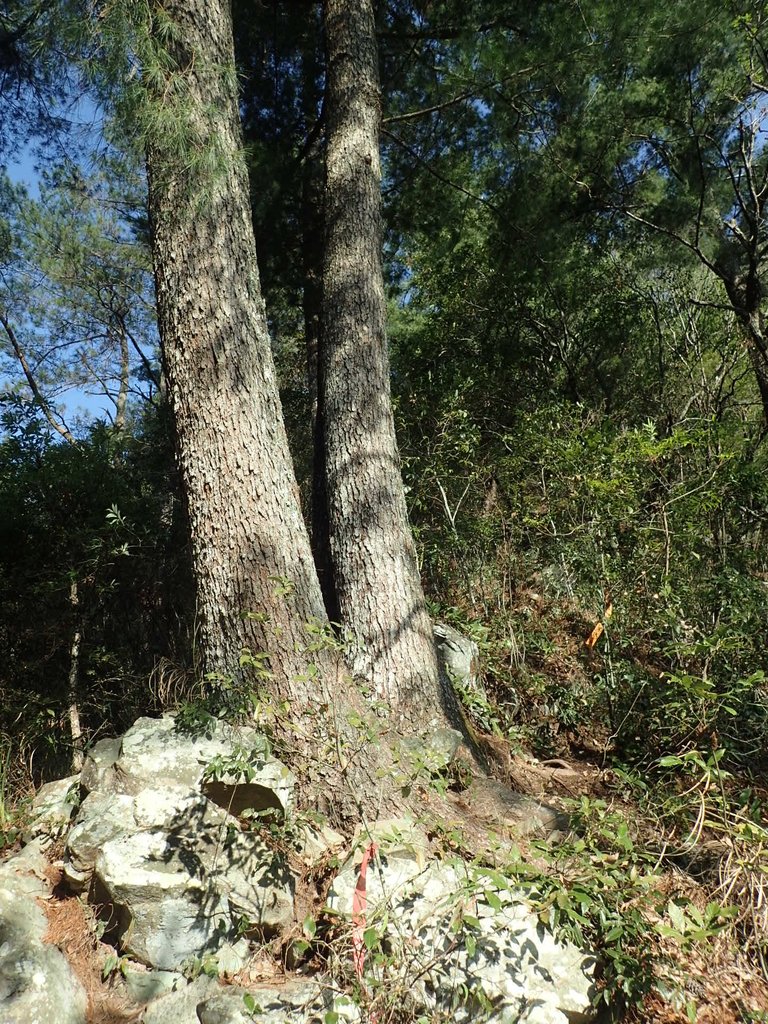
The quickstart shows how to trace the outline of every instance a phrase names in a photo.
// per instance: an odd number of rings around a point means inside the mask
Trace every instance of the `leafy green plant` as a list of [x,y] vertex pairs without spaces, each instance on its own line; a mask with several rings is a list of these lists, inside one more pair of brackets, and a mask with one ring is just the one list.
[[251,782],[259,769],[271,754],[271,748],[268,738],[264,736],[259,736],[256,745],[248,749],[238,743],[234,745],[231,752],[226,755],[220,754],[215,756],[206,766],[203,777],[204,780],[219,780],[228,776],[244,782]]
[[[562,844],[556,851],[544,845],[536,850],[544,869],[517,855],[503,867],[503,877],[513,880],[525,894],[544,926],[582,947],[595,950],[599,967],[596,1002],[617,1019],[628,1006],[639,1006],[658,978],[668,970],[662,952],[649,938],[650,924],[661,912],[662,898],[659,892],[659,858],[637,846],[623,817],[610,809],[604,801],[583,798],[574,809],[573,823],[581,835]],[[686,944],[706,943],[719,932],[727,915],[718,904],[702,915],[700,925],[694,913],[685,919],[683,930],[670,936]]]
[[182,703],[177,710],[177,725],[181,730],[193,732],[206,732],[214,720],[219,719],[233,723],[251,720],[260,713],[265,703],[260,695],[260,683],[269,676],[267,653],[254,655],[244,650],[241,655],[241,667],[253,670],[256,677],[255,681],[246,675],[233,676],[222,673],[208,673],[204,679],[203,693]]
[[484,732],[499,736],[504,734],[502,719],[497,709],[481,691],[476,687],[466,685],[457,680],[453,680],[453,687],[470,719]]
[[6,797],[0,791],[0,854],[6,849],[14,847],[21,837],[23,829],[23,814],[9,803]]
[[191,957],[184,961],[181,967],[181,971],[188,980],[192,981],[201,976],[205,976],[214,979],[219,977],[219,961],[215,954],[209,954]]
[[102,981],[117,977],[125,977],[128,972],[131,962],[128,957],[120,956],[116,953],[109,953],[105,959],[101,974]]
[[0,733],[0,854],[3,850],[14,847],[21,838],[27,821],[28,800],[19,792],[18,780],[15,776],[14,753],[14,745]]
[[665,919],[654,926],[661,936],[673,939],[682,949],[689,949],[696,944],[704,943],[718,936],[738,913],[735,907],[723,907],[717,902],[709,902],[703,911],[690,901],[670,900],[667,905]]

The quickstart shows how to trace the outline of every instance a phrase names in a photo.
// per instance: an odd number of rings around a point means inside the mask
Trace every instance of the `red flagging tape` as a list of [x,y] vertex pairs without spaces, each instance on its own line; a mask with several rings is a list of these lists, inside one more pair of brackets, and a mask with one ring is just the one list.
[[367,905],[366,882],[367,871],[370,860],[374,857],[378,846],[372,841],[365,850],[360,867],[352,902],[352,920],[353,926],[352,941],[354,970],[358,978],[362,979],[364,970],[366,949],[365,950],[364,934],[366,922],[366,909]]

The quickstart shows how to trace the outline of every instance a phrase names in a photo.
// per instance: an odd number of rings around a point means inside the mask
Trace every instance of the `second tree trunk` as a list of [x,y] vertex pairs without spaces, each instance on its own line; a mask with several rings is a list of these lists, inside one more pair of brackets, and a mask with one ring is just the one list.
[[382,246],[379,142],[380,101],[374,21],[371,0],[325,0],[325,24],[328,64],[323,323],[319,380],[320,411],[323,428],[331,557],[340,617],[351,644],[350,660],[355,674],[373,684],[377,696],[389,704],[394,717],[419,729],[444,719],[433,636],[419,576],[414,543],[408,523],[391,403],[381,251]]

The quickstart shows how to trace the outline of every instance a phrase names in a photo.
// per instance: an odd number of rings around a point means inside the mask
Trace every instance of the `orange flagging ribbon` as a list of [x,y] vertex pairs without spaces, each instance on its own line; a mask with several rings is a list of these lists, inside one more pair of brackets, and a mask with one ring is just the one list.
[[352,902],[352,920],[353,926],[352,941],[354,970],[358,978],[362,979],[364,970],[366,949],[364,939],[367,900],[366,887],[366,879],[368,866],[371,859],[377,851],[377,844],[372,841],[365,850],[360,867]]

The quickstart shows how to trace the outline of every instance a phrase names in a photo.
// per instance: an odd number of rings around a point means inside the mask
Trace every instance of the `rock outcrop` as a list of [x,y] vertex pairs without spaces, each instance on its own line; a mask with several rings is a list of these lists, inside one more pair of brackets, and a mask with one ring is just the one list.
[[47,918],[39,902],[50,897],[50,888],[45,875],[48,864],[42,852],[40,839],[34,839],[21,852],[0,864],[0,1020],[5,1024],[86,1024],[87,1001],[85,992],[62,953],[44,938],[47,928]]
[[265,738],[248,726],[236,728],[217,721],[202,736],[183,733],[171,716],[159,719],[139,719],[117,746],[110,740],[97,744],[84,767],[83,799],[67,839],[64,873],[73,890],[89,892],[108,911],[115,937],[124,952],[150,967],[172,971],[194,958],[219,955],[242,960],[248,950],[243,933],[263,937],[284,928],[293,918],[293,878],[282,859],[252,833],[244,833],[238,816],[268,811],[284,820],[293,803],[293,776],[281,762],[265,753]]
[[[121,739],[97,742],[78,776],[42,788],[35,802],[25,850],[0,864],[0,1020],[5,1024],[86,1024],[86,997],[60,950],[45,941],[45,916],[39,901],[50,896],[43,849],[52,836],[64,841],[63,874],[66,886],[94,904],[120,957],[120,991],[142,1009],[143,1024],[244,1024],[249,1021],[304,1023],[320,1020],[356,1021],[389,990],[412,1012],[460,1022],[487,1019],[503,1024],[563,1024],[589,1018],[592,980],[590,956],[546,932],[513,887],[499,884],[500,875],[435,858],[417,822],[405,818],[362,826],[351,846],[342,836],[295,814],[293,777],[255,729],[212,722],[202,735],[184,732],[172,716],[139,719]],[[305,970],[279,984],[221,987],[215,973],[232,975],[245,965],[258,944],[279,933],[300,934],[296,896],[298,877],[320,864],[339,864],[321,918],[334,923],[325,942],[340,941],[324,976]],[[453,756],[458,736],[447,733],[436,738],[434,756],[440,763]],[[279,841],[269,841],[267,829],[251,827],[254,818],[268,824]],[[360,864],[365,849],[370,861],[361,881]],[[356,988],[360,1007],[348,996]]]
[[333,882],[328,898],[329,909],[352,920],[360,890],[360,865],[365,845],[376,850],[366,873],[366,927],[376,932],[376,947],[388,951],[383,965],[374,963],[370,973],[375,980],[377,975],[412,1008],[415,1017],[426,1012],[457,1023],[487,1020],[502,1024],[566,1024],[588,1019],[593,985],[593,959],[569,943],[557,941],[544,929],[512,885],[500,885],[500,873],[460,862],[428,861],[426,840],[412,821],[396,820],[378,823],[358,835],[358,849],[345,863]]

